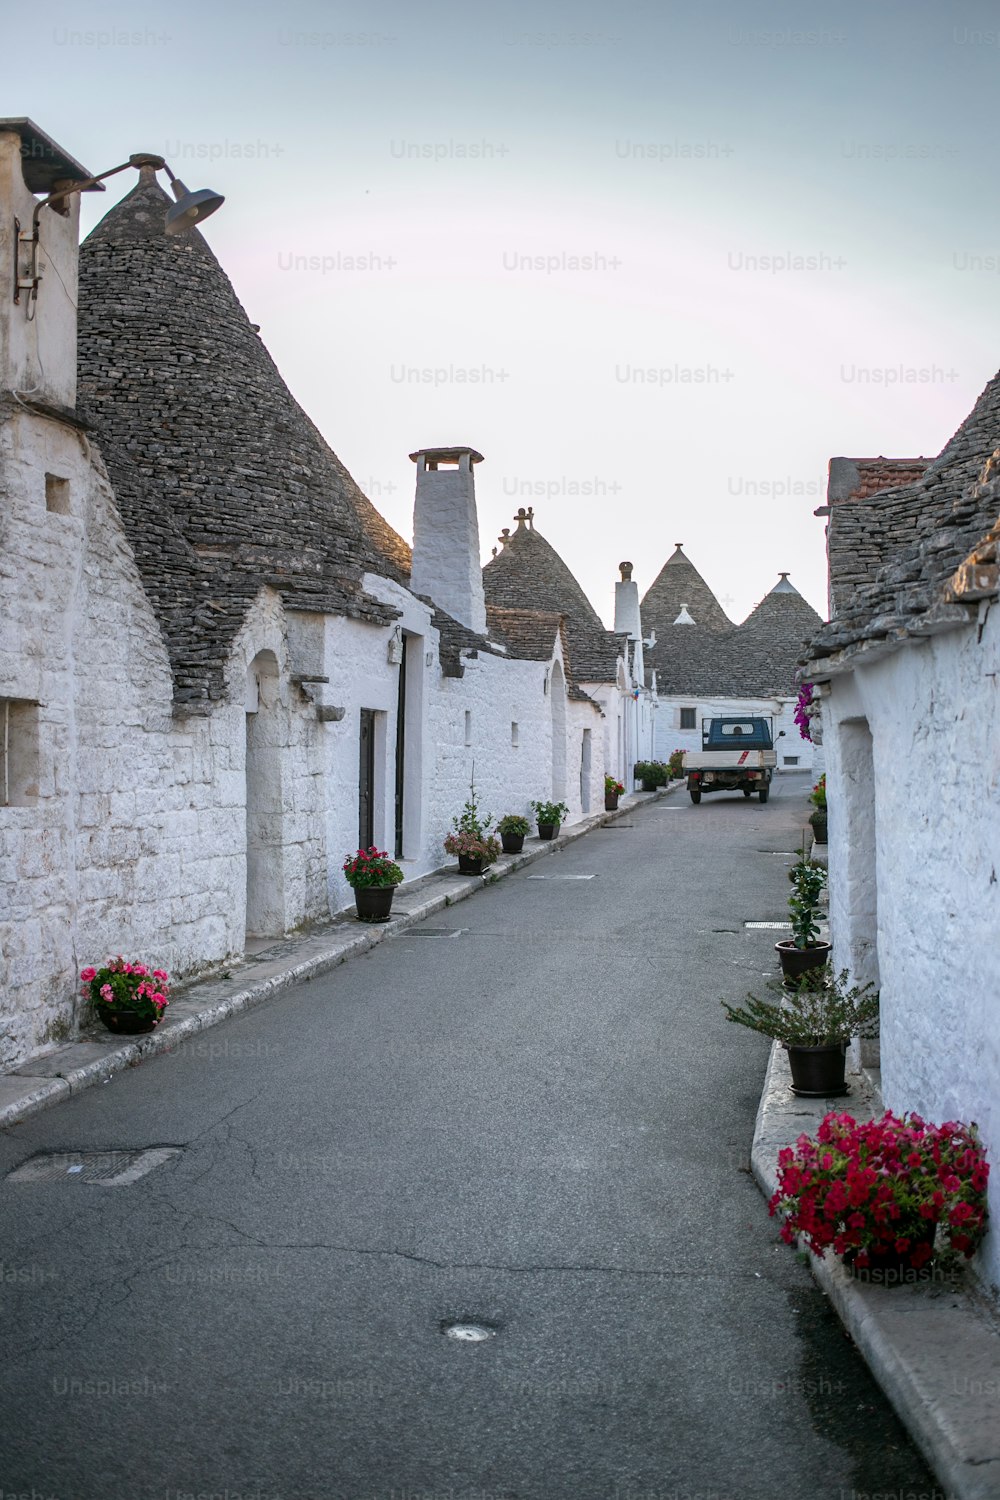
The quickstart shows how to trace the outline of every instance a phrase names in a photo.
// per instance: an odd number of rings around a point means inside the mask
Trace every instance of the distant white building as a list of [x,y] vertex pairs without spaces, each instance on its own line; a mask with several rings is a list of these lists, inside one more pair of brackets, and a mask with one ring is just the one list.
[[656,759],[667,761],[672,751],[701,749],[701,722],[715,716],[734,713],[756,714],[772,719],[779,770],[822,770],[821,758],[811,741],[803,739],[793,717],[797,698],[796,665],[807,639],[822,624],[819,616],[782,573],[778,582],[740,626],[731,622],[679,543],[642,600],[642,617],[647,636],[656,637],[645,658],[656,670],[658,709],[655,720]]

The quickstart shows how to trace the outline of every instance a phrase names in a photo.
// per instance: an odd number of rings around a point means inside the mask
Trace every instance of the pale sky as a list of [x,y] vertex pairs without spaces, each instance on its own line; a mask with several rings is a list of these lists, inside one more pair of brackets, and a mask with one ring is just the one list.
[[[936,455],[996,370],[1000,240],[995,221],[1000,10],[988,0],[849,0],[836,6],[720,0],[698,3],[403,4],[242,3],[34,5],[20,14],[1,61],[4,115],[27,114],[93,173],[140,151],[159,151],[191,188],[212,186],[228,199],[203,230],[296,397],[389,522],[411,538],[415,448],[468,442],[486,456],[476,471],[483,560],[519,505],[534,505],[537,523],[610,624],[618,561],[630,558],[643,593],[679,540],[733,619],[742,619],[784,571],[825,615],[823,504],[829,457]],[[85,231],[137,180],[130,171],[84,199]]]

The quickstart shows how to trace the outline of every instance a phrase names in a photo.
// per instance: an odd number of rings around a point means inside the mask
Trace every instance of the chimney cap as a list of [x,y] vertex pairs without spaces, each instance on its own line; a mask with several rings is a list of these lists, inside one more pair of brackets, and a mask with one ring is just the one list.
[[468,453],[472,463],[478,463],[483,461],[483,455],[473,448],[467,445],[451,447],[434,447],[422,449],[409,454],[410,461],[418,462],[421,457],[433,461],[456,461]]
[[619,566],[621,577],[621,581],[631,581],[633,568],[632,562],[628,561],[621,561]]

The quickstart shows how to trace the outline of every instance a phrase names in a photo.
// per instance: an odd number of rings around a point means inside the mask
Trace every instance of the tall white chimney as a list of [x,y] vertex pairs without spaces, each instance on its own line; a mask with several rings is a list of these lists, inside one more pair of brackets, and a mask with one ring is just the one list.
[[632,578],[633,563],[623,561],[620,565],[621,580],[615,583],[615,609],[614,634],[626,634],[633,641],[641,638],[640,609],[638,585]]
[[440,608],[471,630],[485,634],[486,622],[473,465],[482,461],[482,455],[468,446],[419,450],[409,456],[417,465],[414,513],[411,587],[414,593],[429,596]]

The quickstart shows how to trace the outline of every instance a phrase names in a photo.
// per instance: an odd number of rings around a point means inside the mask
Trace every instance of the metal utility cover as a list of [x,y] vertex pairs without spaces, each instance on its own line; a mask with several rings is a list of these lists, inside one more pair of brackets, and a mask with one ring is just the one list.
[[8,1174],[7,1180],[11,1182],[50,1182],[81,1183],[109,1187],[130,1185],[166,1161],[180,1154],[180,1146],[146,1149],[81,1152],[41,1153],[31,1158]]
[[784,930],[792,930],[792,923],[783,921],[744,921],[744,928],[749,929]]

